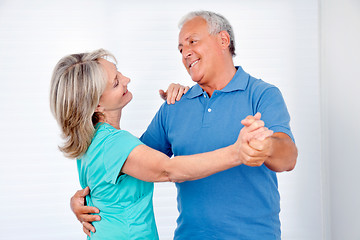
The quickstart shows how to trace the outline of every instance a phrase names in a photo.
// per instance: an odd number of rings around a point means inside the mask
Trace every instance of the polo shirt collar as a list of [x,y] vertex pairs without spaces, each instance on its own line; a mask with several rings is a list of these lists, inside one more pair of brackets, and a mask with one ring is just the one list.
[[197,97],[203,94],[203,89],[197,84],[193,86],[189,91],[186,97],[190,99]]
[[[248,84],[249,76],[249,74],[244,71],[241,66],[234,66],[237,70],[232,80],[222,89],[218,91],[225,92],[230,92],[240,90],[245,90]],[[188,95],[187,93],[187,98],[191,99],[199,96],[203,94],[203,89],[197,84],[190,89]]]

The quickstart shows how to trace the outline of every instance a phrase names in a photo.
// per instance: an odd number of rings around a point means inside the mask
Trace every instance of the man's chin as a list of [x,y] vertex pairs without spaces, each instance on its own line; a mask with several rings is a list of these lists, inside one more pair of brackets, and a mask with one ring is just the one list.
[[191,75],[192,81],[196,83],[199,83],[202,79],[202,77]]

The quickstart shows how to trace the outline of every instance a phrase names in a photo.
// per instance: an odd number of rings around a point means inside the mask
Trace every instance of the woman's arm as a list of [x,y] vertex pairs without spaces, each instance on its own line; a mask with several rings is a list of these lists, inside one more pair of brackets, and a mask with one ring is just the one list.
[[210,152],[200,154],[185,156],[179,156],[169,159],[169,157],[164,154],[145,145],[139,145],[131,152],[123,166],[121,172],[125,173],[141,180],[151,182],[168,182],[166,181],[177,182],[199,179],[229,168],[242,164],[233,145]]
[[[272,132],[266,128],[261,120],[257,120],[251,127],[245,127],[241,130],[237,141],[232,145],[210,152],[185,156],[177,156],[170,159],[165,154],[150,148],[145,145],[140,145],[134,148],[123,165],[121,172],[129,175],[144,181],[155,182],[166,182],[164,181],[179,182],[200,179],[221,171],[237,166],[242,164],[245,159],[248,161],[252,157],[247,155],[248,141],[248,135],[255,131],[257,132],[257,137],[263,137],[265,138],[272,135]],[[257,155],[255,160],[258,160],[259,156]]]

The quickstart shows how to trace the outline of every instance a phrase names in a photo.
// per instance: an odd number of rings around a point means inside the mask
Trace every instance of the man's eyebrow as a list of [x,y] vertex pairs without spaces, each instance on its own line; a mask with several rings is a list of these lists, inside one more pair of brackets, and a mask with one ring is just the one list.
[[[183,45],[184,44],[180,43],[179,42],[178,49],[183,46]],[[192,35],[188,36],[190,37],[185,38],[184,42],[185,41],[187,41]]]

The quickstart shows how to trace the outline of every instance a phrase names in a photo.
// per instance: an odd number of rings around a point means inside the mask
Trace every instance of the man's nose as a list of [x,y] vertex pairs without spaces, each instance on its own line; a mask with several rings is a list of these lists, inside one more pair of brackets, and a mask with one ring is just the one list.
[[192,53],[191,49],[183,49],[183,57],[186,58],[190,57],[192,54]]

